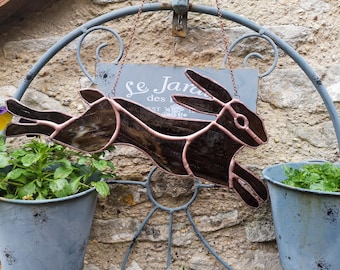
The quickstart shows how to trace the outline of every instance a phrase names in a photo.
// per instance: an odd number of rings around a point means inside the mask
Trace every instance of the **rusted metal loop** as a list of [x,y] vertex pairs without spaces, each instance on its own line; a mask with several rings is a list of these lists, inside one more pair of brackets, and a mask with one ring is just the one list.
[[[124,50],[124,44],[122,39],[118,33],[112,29],[104,26],[96,26],[86,30],[81,36],[77,46],[76,55],[79,66],[88,79],[93,83],[96,83],[95,77],[92,77],[85,67],[81,59],[80,53],[83,42],[86,36],[92,32],[98,30],[102,30],[110,32],[118,41],[119,45],[119,52],[118,57],[111,63],[116,64],[120,61],[123,56]],[[98,62],[99,62],[103,59],[100,57],[100,52],[103,48],[107,46],[107,43],[101,43],[96,49],[96,57]]]
[[[197,196],[199,188],[198,187],[198,180],[195,180],[195,183],[194,192],[190,200],[184,204],[178,207],[168,207],[161,204],[155,199],[152,193],[150,185],[150,180],[154,172],[156,171],[157,167],[154,167],[150,172],[146,183],[147,194],[150,201],[158,208],[165,211],[170,212],[174,212],[178,211],[185,210],[194,202]],[[215,185],[211,185],[212,187]]]
[[222,264],[224,268],[228,270],[232,270],[231,266],[220,257],[212,247],[211,247],[198,228],[190,212],[190,206],[196,199],[200,190],[206,188],[222,188],[218,185],[214,184],[204,184],[196,179],[195,182],[192,197],[184,204],[178,207],[167,207],[160,204],[154,197],[151,190],[150,186],[150,182],[152,175],[156,172],[157,167],[153,167],[149,174],[147,178],[144,182],[137,181],[121,180],[111,180],[107,182],[111,184],[138,185],[146,188],[147,195],[149,199],[154,205],[154,206],[149,212],[139,226],[133,237],[125,254],[123,262],[121,266],[121,270],[126,269],[127,263],[133,248],[138,238],[141,234],[143,230],[152,216],[159,210],[166,211],[169,215],[169,233],[168,237],[167,260],[167,264],[166,269],[170,269],[171,261],[172,230],[173,226],[173,216],[174,212],[179,211],[185,211],[189,221],[193,229],[197,236],[204,245],[213,256]]
[[125,254],[121,269],[126,269],[126,266],[133,247],[141,234],[146,225],[150,219],[158,210],[162,210],[168,212],[169,216],[169,232],[168,239],[167,260],[167,264],[166,269],[170,269],[171,263],[171,251],[172,239],[173,217],[174,212],[181,211],[185,211],[187,215],[189,221],[193,229],[197,236],[200,240],[205,246],[212,255],[223,265],[225,269],[232,270],[228,263],[227,263],[221,258],[218,255],[212,247],[211,247],[202,234],[195,223],[190,213],[190,209],[189,208],[196,198],[200,189],[207,188],[214,188],[219,187],[214,184],[202,184],[199,180],[195,180],[194,188],[192,197],[184,204],[178,207],[167,207],[160,204],[154,197],[151,190],[150,183],[151,178],[155,171],[156,171],[157,167],[153,167],[148,176],[145,182],[132,181],[120,180],[109,181],[110,184],[125,184],[140,185],[146,188],[148,197],[150,201],[155,205],[149,212],[139,226]]
[[[272,47],[273,49],[274,58],[273,63],[269,69],[265,72],[258,75],[259,78],[262,78],[270,74],[275,68],[278,62],[279,55],[278,54],[278,50],[276,45],[272,39],[265,35],[265,31],[261,30],[260,29],[260,33],[248,34],[245,35],[235,40],[230,46],[228,50],[228,54],[229,53],[233,50],[235,46],[243,40],[252,37],[256,37],[265,39]],[[248,61],[250,57],[256,57],[260,59],[263,59],[263,55],[257,52],[252,52],[246,56],[243,62],[243,66],[247,68]],[[224,57],[222,67],[224,67],[228,59],[227,58],[227,53]]]

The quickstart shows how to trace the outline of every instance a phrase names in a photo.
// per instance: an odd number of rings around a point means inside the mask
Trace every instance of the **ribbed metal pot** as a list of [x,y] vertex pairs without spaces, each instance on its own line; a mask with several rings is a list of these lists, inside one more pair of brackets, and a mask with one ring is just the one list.
[[292,187],[286,185],[281,183],[286,177],[283,170],[282,165],[286,165],[298,168],[306,164],[306,162],[294,163],[278,164],[267,168],[263,170],[263,176],[267,180],[269,191],[276,237],[282,267],[286,270],[338,270],[340,266],[340,192],[327,192],[315,191]]
[[25,269],[50,270],[62,269],[73,270],[81,270],[83,267],[83,263],[95,209],[97,196],[97,192],[93,189],[78,194],[58,199],[32,201],[22,200],[9,200],[4,198],[0,198],[0,257],[2,270],[21,270]]

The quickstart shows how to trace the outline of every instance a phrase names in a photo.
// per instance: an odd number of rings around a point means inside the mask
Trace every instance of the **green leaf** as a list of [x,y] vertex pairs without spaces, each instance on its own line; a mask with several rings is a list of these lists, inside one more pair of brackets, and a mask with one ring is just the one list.
[[7,186],[8,186],[7,182],[0,181],[0,189],[5,190],[7,190]]
[[9,154],[12,158],[14,160],[20,160],[20,158],[26,154],[27,154],[27,151],[24,150],[20,148],[21,149],[15,149]]
[[110,194],[110,190],[108,184],[106,182],[102,181],[97,181],[99,182],[91,182],[91,186],[95,187],[95,188],[98,193],[100,197],[105,198]]
[[29,153],[27,154],[21,158],[21,163],[22,161],[23,166],[28,167],[33,166],[31,165],[35,163],[40,160],[41,155],[38,153]]
[[50,189],[51,187],[52,192],[55,192],[61,190],[67,185],[68,185],[68,181],[65,179],[55,179],[57,180],[52,180],[49,185]]
[[105,170],[105,169],[107,166],[107,162],[104,160],[95,160],[93,161],[93,165],[97,170],[101,171]]
[[8,157],[6,153],[0,153],[0,168],[4,168],[8,166],[9,164],[10,166],[10,157]]
[[67,196],[72,194],[72,190],[67,180],[65,179],[58,179],[51,181],[49,186],[54,195],[58,198]]
[[80,188],[80,184],[82,177],[83,176],[77,176],[79,177],[72,178],[69,183],[70,187],[72,191],[72,194],[75,194]]
[[87,157],[80,157],[77,162],[77,164],[82,165],[86,165],[88,162],[89,158]]
[[49,193],[50,190],[46,187],[44,187],[44,188],[39,190],[39,196],[46,198],[48,197]]
[[13,179],[11,180],[18,179],[24,174],[25,170],[26,169],[19,168],[17,168],[13,170],[8,173],[6,178],[9,179]]
[[[112,172],[115,170],[114,164],[111,162],[107,162],[107,166],[111,169]],[[115,175],[113,173],[111,174],[111,178]]]
[[6,141],[5,143],[5,137],[4,135],[0,135],[0,151],[4,152],[7,150],[6,143],[5,145]]
[[16,199],[19,197],[12,194],[6,194],[4,197],[8,199]]
[[21,200],[22,199],[27,196],[29,196],[29,197],[35,194],[36,192],[36,186],[34,182],[30,182],[25,185],[21,187],[18,188],[18,196]]
[[37,198],[35,199],[39,200],[43,200],[46,199],[41,192],[39,192]]
[[65,179],[73,172],[73,168],[71,167],[70,167],[61,166],[57,168],[54,173],[54,179],[60,179],[58,178]]

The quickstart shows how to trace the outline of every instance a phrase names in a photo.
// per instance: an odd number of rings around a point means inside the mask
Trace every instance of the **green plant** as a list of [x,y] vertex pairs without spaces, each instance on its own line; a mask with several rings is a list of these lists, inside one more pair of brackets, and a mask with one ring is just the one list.
[[288,166],[283,166],[283,169],[287,177],[282,183],[292,186],[301,188],[321,191],[334,192],[340,192],[340,167],[328,162],[324,163],[306,164],[299,169],[295,169]]
[[74,151],[56,143],[46,143],[39,139],[33,139],[19,148],[9,151],[5,143],[4,138],[0,138],[0,196],[11,199],[21,199],[25,200],[46,199],[58,198],[68,196],[94,187],[101,197],[105,197],[109,195],[109,185],[104,181],[97,181],[101,179],[114,178],[114,167],[112,162],[102,159],[102,153],[90,155]]

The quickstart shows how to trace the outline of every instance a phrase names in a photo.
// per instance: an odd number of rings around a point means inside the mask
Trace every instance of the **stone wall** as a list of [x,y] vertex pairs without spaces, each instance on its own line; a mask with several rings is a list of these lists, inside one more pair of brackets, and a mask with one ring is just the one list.
[[[312,84],[294,62],[281,49],[279,62],[274,72],[259,81],[257,112],[265,122],[270,139],[266,145],[257,149],[245,149],[236,157],[242,164],[258,175],[264,167],[274,163],[312,159],[322,159],[339,162],[339,154],[333,128],[321,99]],[[340,112],[340,77],[339,44],[340,6],[338,0],[276,1],[242,1],[220,1],[224,9],[244,16],[268,28],[290,44],[317,71]],[[251,269],[280,270],[272,223],[269,203],[258,209],[251,209],[239,201],[235,194],[224,189],[203,189],[190,209],[192,216],[209,243],[224,260],[237,270]],[[0,25],[0,40],[1,54],[0,79],[1,103],[14,92],[30,68],[50,46],[73,29],[93,18],[114,9],[140,4],[140,1],[113,1],[58,0],[43,10],[18,14]],[[188,27],[188,36],[184,39],[171,36],[172,12],[164,12],[142,14],[126,62],[131,63],[146,63],[171,66],[220,67],[223,59],[224,46],[218,18],[205,15],[189,14]],[[153,207],[148,199],[144,188],[137,186],[116,185],[112,187],[111,196],[106,200],[99,200],[85,263],[85,270],[110,269],[119,269],[126,250],[138,226]],[[42,109],[56,109],[75,114],[83,112],[84,107],[77,96],[77,89],[90,85],[76,63],[75,44],[72,43],[55,56],[41,71],[24,96],[23,101],[30,106]],[[222,269],[222,267],[199,241],[183,212],[174,214],[172,261],[173,269]],[[129,259],[128,269],[165,269],[166,257],[169,214],[158,210],[138,240]],[[192,180],[174,178],[158,172],[151,186],[157,200],[167,206],[181,205],[192,197]],[[120,146],[112,153],[119,179],[144,180],[152,166],[148,158],[134,148]],[[263,72],[272,64],[271,51],[265,43],[255,40],[240,44],[232,54],[232,62],[235,67],[240,66],[244,56],[254,48],[265,55],[263,61],[249,61],[251,65]],[[125,17],[107,25],[119,32],[127,45],[135,17]],[[98,44],[95,38],[85,42],[81,55],[93,73],[95,64],[94,49]],[[234,23],[224,22],[228,39],[232,41],[249,30]],[[197,4],[215,6],[215,0],[190,1]],[[112,49],[107,57],[113,57],[116,50]]]

